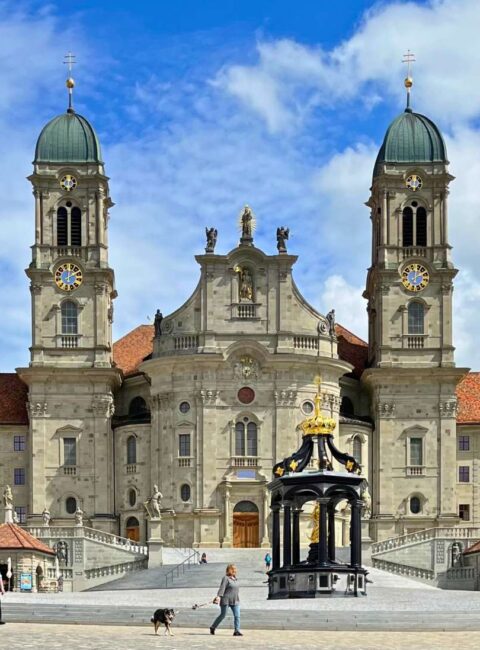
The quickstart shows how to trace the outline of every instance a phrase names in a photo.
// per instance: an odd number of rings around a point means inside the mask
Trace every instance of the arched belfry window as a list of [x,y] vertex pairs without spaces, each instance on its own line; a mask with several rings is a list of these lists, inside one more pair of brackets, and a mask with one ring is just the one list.
[[405,207],[403,211],[403,247],[413,246],[413,211],[411,207]]
[[408,304],[408,334],[425,334],[424,330],[425,310],[423,303],[413,301]]
[[71,335],[78,334],[78,307],[76,303],[70,300],[65,300],[61,305],[61,333],[65,335]]
[[246,417],[237,422],[235,426],[235,456],[257,456],[258,440],[258,435],[257,424],[251,421]]
[[65,206],[60,206],[57,210],[57,246],[82,246],[81,210],[69,201]]
[[426,211],[424,207],[418,207],[416,211],[416,240],[415,244],[418,246],[427,246],[427,215]]
[[411,205],[404,208],[402,216],[403,238],[403,247],[417,246],[422,247],[427,246],[427,211],[423,206],[419,206],[417,201],[412,201]]

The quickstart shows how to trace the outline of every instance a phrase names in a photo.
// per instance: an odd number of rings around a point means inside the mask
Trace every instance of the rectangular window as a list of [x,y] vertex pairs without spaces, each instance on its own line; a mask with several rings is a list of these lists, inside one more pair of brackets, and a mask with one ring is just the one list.
[[469,451],[470,447],[469,442],[471,437],[467,436],[459,436],[458,441],[458,449],[461,451]]
[[257,457],[257,426],[254,422],[249,422],[247,426],[247,455]]
[[14,485],[25,485],[25,468],[15,468],[14,471]]
[[77,464],[76,443],[76,438],[64,438],[64,465],[69,466],[74,466]]
[[191,455],[190,434],[179,434],[179,457],[190,457]]
[[24,506],[15,506],[15,512],[17,516],[18,520],[20,524],[26,523],[27,508]]
[[468,466],[459,466],[459,482],[470,482],[470,467]]
[[470,505],[468,504],[460,504],[459,507],[459,517],[464,521],[470,521]]
[[423,438],[410,438],[410,465],[420,466],[423,465]]
[[14,437],[14,451],[23,451],[25,450],[26,438],[24,435],[17,435],[15,436]]

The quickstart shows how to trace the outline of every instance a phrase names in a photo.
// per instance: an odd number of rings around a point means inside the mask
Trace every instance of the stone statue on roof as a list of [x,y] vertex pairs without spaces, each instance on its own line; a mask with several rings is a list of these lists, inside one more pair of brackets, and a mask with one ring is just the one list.
[[163,318],[163,314],[161,313],[160,309],[157,309],[154,319],[154,334],[155,338],[160,337],[162,333],[161,326]]
[[218,232],[216,228],[213,227],[209,228],[205,228],[206,233],[206,237],[207,241],[205,251],[207,253],[213,253],[216,245]]
[[13,506],[13,497],[11,489],[11,487],[7,484],[4,489],[3,496],[3,498],[5,509],[9,508],[10,510]]

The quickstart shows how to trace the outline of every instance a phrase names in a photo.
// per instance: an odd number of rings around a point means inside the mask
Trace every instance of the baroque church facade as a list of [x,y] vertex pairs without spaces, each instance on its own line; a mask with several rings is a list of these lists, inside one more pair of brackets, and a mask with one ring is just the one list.
[[[35,234],[28,274],[32,304],[32,338],[30,366],[0,376],[0,485],[11,485],[19,522],[37,526],[47,508],[55,525],[72,525],[78,509],[91,527],[143,541],[149,536],[145,506],[154,488],[161,493],[162,535],[167,543],[192,546],[270,546],[268,485],[274,464],[300,445],[300,422],[312,413],[317,377],[321,377],[322,412],[336,420],[337,445],[357,458],[368,481],[371,500],[364,512],[364,534],[376,541],[434,526],[479,524],[480,375],[455,366],[452,327],[452,292],[456,273],[448,231],[449,170],[445,144],[435,123],[408,108],[388,128],[374,168],[369,201],[373,245],[365,292],[369,324],[368,344],[335,322],[333,311],[324,316],[304,299],[292,276],[297,257],[287,250],[288,231],[279,228],[276,255],[255,246],[251,209],[242,211],[242,235],[237,247],[228,252],[216,251],[216,230],[208,230],[206,250],[194,258],[199,267],[198,287],[183,305],[164,317],[158,311],[153,325],[140,325],[114,344],[112,340],[113,302],[117,294],[108,256],[109,211],[113,207],[98,138],[91,124],[71,108],[45,125],[37,142],[32,176]],[[348,539],[348,507],[337,513],[337,543]],[[307,545],[310,513],[304,512],[303,541]]]

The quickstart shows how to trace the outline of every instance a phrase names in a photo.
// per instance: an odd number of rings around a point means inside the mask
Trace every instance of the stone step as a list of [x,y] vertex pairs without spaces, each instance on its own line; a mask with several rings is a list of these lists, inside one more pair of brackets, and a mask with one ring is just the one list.
[[[360,612],[350,611],[340,612],[288,610],[268,610],[267,615],[259,616],[259,610],[241,608],[242,629],[261,629],[346,630],[404,631],[448,630],[453,631],[478,630],[480,626],[480,612],[457,611],[439,616],[439,612],[409,611],[396,611],[393,617],[391,612],[375,611]],[[128,606],[89,606],[77,604],[62,605],[58,604],[20,603],[5,603],[2,608],[4,622],[43,622],[69,624],[94,624],[151,626],[150,619],[154,612],[144,607]],[[179,607],[173,627],[181,628],[200,627],[209,628],[219,609],[212,607],[196,610]],[[221,626],[225,629],[232,629],[234,620],[229,614]],[[166,603],[158,602],[159,608]]]

